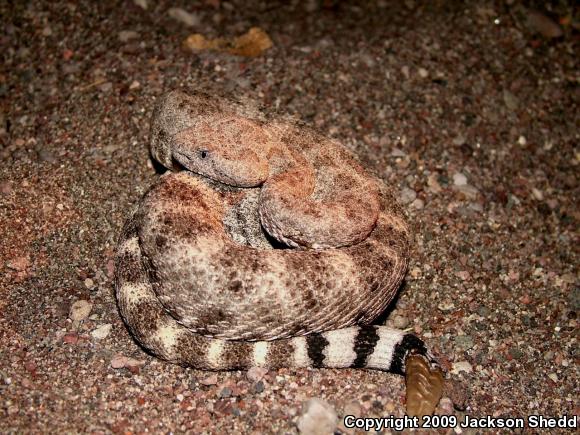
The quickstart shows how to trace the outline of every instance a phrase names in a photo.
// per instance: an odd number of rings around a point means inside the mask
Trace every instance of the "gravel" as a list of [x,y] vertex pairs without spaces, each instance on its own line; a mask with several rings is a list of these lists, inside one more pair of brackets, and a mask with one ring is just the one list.
[[[535,10],[516,0],[501,2],[330,2],[202,2],[181,14],[169,11],[185,4],[171,1],[95,2],[0,2],[3,59],[0,76],[0,433],[183,433],[296,433],[321,402],[322,413],[313,420],[340,430],[345,409],[364,417],[405,415],[404,377],[366,370],[279,369],[275,371],[212,373],[179,367],[150,356],[134,342],[120,319],[113,294],[114,250],[122,225],[135,202],[158,176],[148,158],[147,141],[151,111],[156,99],[167,89],[192,86],[253,98],[319,127],[357,154],[362,163],[401,193],[413,232],[412,257],[406,280],[391,310],[398,318],[389,320],[423,336],[447,373],[450,383],[437,412],[475,416],[580,415],[578,396],[578,311],[580,304],[578,272],[578,124],[578,15],[571,2],[533,2]],[[185,53],[180,45],[193,31],[211,38],[240,36],[256,25],[270,37],[274,46],[253,59],[216,52]],[[87,303],[81,311],[70,311],[81,300]]]

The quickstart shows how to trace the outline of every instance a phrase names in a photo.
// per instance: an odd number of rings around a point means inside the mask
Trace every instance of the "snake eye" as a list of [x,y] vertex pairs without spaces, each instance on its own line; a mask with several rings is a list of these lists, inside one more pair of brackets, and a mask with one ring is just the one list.
[[206,150],[201,150],[199,154],[202,159],[204,159],[208,157],[209,156],[209,152]]

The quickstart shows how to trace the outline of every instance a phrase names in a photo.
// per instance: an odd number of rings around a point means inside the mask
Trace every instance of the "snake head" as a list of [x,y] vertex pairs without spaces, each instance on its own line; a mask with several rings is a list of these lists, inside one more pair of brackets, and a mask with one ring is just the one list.
[[151,124],[151,137],[150,148],[152,157],[168,169],[185,169],[226,184],[241,187],[251,187],[260,185],[268,178],[269,168],[265,158],[268,138],[264,130],[258,123],[236,113],[231,103],[201,92],[186,93],[175,89],[161,97],[154,111]]
[[185,168],[190,171],[222,183],[239,187],[253,187],[261,185],[269,176],[269,167],[266,159],[260,156],[266,149],[268,138],[261,130],[259,126],[250,120],[237,116],[218,118],[214,115],[205,119],[199,119],[193,126],[175,134],[172,139],[172,154],[174,159]]

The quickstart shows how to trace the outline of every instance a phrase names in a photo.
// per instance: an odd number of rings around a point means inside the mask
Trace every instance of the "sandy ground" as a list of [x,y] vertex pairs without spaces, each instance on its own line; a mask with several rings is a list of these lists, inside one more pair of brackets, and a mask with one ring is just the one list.
[[[0,80],[0,433],[52,432],[129,433],[157,432],[294,433],[305,399],[324,398],[341,417],[349,413],[364,417],[404,415],[404,381],[400,376],[361,370],[283,370],[267,372],[262,379],[239,372],[213,374],[173,366],[149,356],[132,341],[117,312],[112,287],[114,247],[122,224],[132,206],[157,176],[147,153],[148,123],[155,98],[171,88],[193,86],[250,96],[314,124],[355,151],[363,163],[399,191],[415,233],[411,268],[386,323],[414,331],[424,337],[449,373],[450,386],[437,412],[457,415],[508,417],[579,415],[578,314],[580,307],[578,279],[578,129],[579,123],[578,28],[565,1],[536,15],[517,2],[371,2],[366,6],[343,2],[191,2],[151,1],[1,2],[3,60]],[[208,51],[193,53],[182,49],[182,41],[192,33],[233,38],[254,26],[262,28],[274,45],[255,59]],[[92,310],[79,320],[71,320],[71,306],[81,300]],[[186,18],[169,9],[182,7],[191,13]]]

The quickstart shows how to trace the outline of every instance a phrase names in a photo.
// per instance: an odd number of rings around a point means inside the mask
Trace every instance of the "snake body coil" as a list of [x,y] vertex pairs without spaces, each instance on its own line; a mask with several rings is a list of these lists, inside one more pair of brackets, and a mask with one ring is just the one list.
[[[165,175],[146,193],[123,230],[116,257],[116,294],[121,314],[133,335],[143,346],[165,360],[202,369],[225,370],[258,366],[273,367],[365,367],[404,373],[408,354],[421,355],[426,362],[433,362],[422,341],[409,333],[370,324],[392,300],[403,278],[408,263],[409,229],[392,193],[381,181],[365,173],[353,157],[337,143],[308,129],[280,119],[271,119],[232,101],[200,94],[174,91],[161,98],[152,118],[151,147],[152,156],[171,170],[181,166],[187,170]],[[237,241],[231,221],[259,222],[267,235]],[[275,249],[273,239],[295,249]]]

